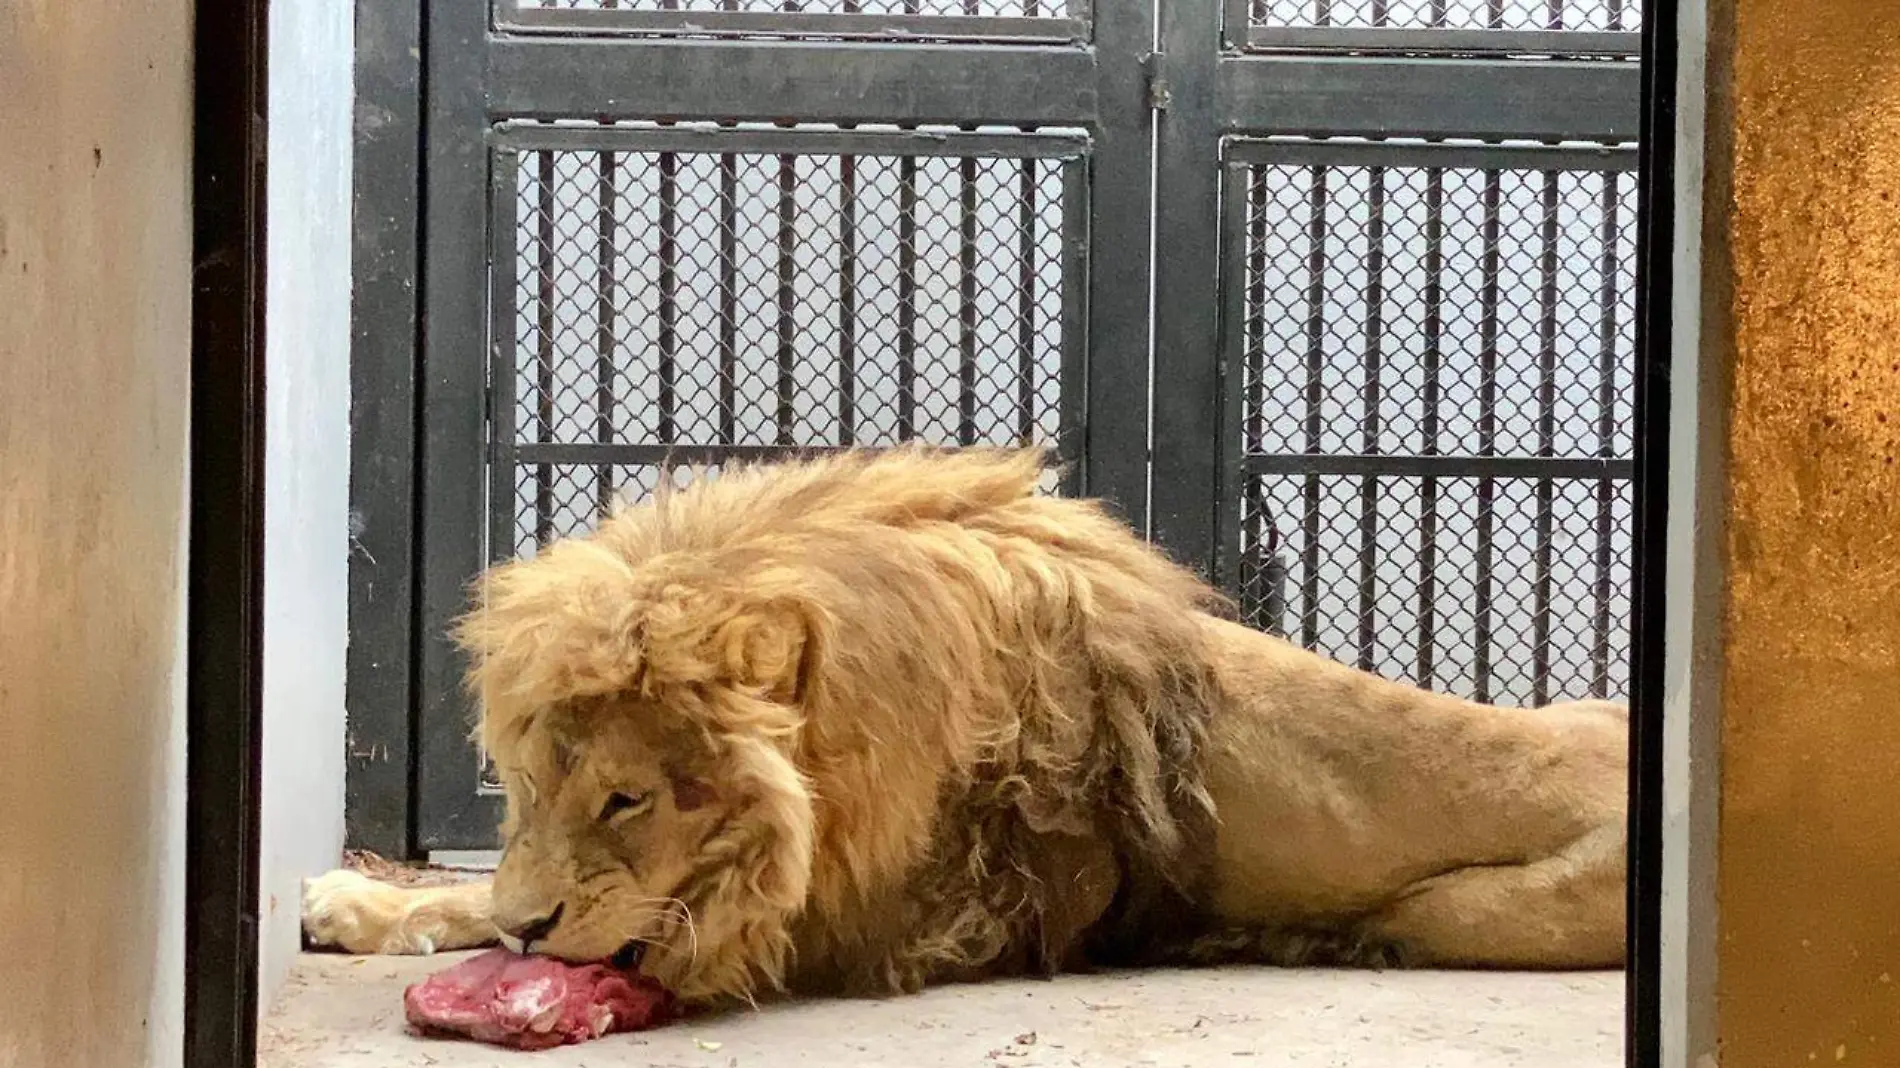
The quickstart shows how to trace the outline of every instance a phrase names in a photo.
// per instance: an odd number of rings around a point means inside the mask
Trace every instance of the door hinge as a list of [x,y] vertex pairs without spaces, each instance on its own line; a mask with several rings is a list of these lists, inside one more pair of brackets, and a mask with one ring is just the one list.
[[1172,90],[1166,73],[1165,52],[1151,52],[1143,58],[1142,64],[1147,80],[1148,105],[1152,110],[1164,111],[1169,109],[1172,99]]

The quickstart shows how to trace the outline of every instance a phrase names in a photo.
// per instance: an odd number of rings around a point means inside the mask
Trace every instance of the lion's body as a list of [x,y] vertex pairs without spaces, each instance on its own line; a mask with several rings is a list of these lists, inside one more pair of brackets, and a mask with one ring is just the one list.
[[1531,710],[1497,708],[1424,691],[1347,667],[1235,623],[1208,621],[1221,692],[1206,758],[1206,781],[1220,816],[1211,911],[1222,923],[1257,928],[1346,928],[1356,940],[1397,945],[1415,964],[1567,967],[1616,966],[1623,956],[1628,721],[1622,705],[1582,701]]
[[[710,1001],[780,987],[803,993],[887,992],[952,979],[1162,960],[1379,961],[1393,953],[1425,965],[1610,966],[1621,961],[1626,722],[1614,705],[1502,711],[1378,679],[1218,618],[1220,598],[1091,504],[1036,496],[1034,455],[900,451],[735,472],[610,518],[598,532],[490,573],[484,605],[461,630],[484,707],[483,738],[509,785],[508,843],[492,906],[499,925],[555,955],[600,959],[631,938],[650,948],[645,967],[687,997]],[[310,926],[318,939],[369,908],[333,891]],[[409,948],[398,923],[332,940],[356,950]],[[603,796],[640,798],[639,820],[590,825]]]

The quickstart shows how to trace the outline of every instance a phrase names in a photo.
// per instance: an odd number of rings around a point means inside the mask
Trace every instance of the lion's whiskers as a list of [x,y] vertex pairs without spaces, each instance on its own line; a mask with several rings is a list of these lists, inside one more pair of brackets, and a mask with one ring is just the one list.
[[632,905],[650,907],[661,906],[655,910],[655,919],[663,929],[677,929],[682,927],[687,931],[689,947],[688,951],[689,965],[697,963],[699,940],[696,923],[689,905],[678,897],[654,897],[639,898]]

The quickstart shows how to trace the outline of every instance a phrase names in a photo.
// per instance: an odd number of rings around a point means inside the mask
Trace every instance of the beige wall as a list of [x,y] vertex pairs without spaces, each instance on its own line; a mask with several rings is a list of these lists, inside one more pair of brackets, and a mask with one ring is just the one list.
[[1729,442],[1726,638],[1721,751],[1718,1014],[1723,1068],[1900,1064],[1900,0],[1731,0],[1735,51],[1716,50],[1712,75],[1719,87],[1732,59],[1733,154],[1712,165],[1732,164],[1733,197],[1709,208],[1727,215],[1732,274],[1733,380]]
[[10,0],[0,3],[0,340],[0,754],[0,955],[6,979],[0,1002],[0,1067],[107,1068],[178,1062],[182,1004],[182,607],[190,266],[190,5],[184,0]]

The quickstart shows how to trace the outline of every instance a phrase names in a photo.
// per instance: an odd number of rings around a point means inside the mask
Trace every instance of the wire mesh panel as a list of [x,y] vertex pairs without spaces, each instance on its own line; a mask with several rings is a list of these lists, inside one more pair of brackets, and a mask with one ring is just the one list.
[[1228,32],[1234,43],[1258,49],[1289,47],[1371,51],[1637,55],[1642,5],[1636,0],[1227,0]]
[[884,40],[1063,41],[1087,39],[1091,0],[495,0],[498,23],[512,29],[600,33],[633,32],[689,35],[806,36],[865,38]]
[[1041,444],[1074,461],[1080,389],[1084,139],[1063,135],[515,126],[502,132],[497,160],[490,556],[510,557],[589,526],[618,501],[642,498],[670,471],[796,452],[917,442],[946,446]]
[[1229,346],[1230,492],[1239,499],[1224,539],[1224,571],[1253,623],[1370,670],[1487,700],[1535,705],[1561,697],[1623,695],[1627,686],[1635,197],[1633,150],[1280,141],[1235,144],[1228,173]]

